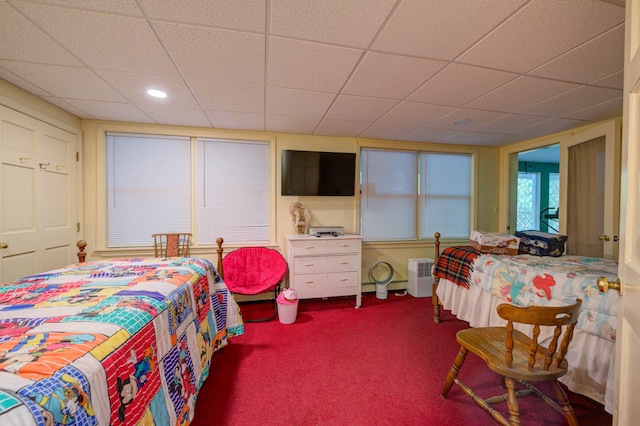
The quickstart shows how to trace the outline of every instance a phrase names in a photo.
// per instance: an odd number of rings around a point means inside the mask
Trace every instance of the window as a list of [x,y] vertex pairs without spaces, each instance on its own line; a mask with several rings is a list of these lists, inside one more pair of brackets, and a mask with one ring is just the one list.
[[239,140],[112,133],[108,133],[106,138],[107,236],[106,246],[110,248],[121,247],[150,246],[152,233],[161,232],[193,232],[196,245],[214,245],[217,236],[223,236],[226,243],[237,244],[251,243],[268,244],[271,236],[270,216],[270,144],[266,141]]
[[361,149],[361,231],[364,239],[370,241],[413,240],[431,238],[436,231],[452,238],[468,238],[470,233],[472,204],[472,156],[468,154],[458,154],[368,149]]
[[517,231],[539,229],[539,214],[540,210],[539,205],[540,192],[539,188],[540,174],[536,172],[518,172],[518,178],[517,201]]

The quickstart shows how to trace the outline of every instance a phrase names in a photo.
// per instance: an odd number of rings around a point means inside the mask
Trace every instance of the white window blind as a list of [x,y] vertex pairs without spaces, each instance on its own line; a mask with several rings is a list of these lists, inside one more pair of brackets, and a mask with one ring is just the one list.
[[197,245],[214,244],[217,237],[222,236],[226,243],[253,243],[268,244],[270,238],[269,231],[269,184],[270,180],[269,169],[269,143],[258,141],[233,141],[218,139],[203,139],[197,139],[196,164],[197,175],[196,182],[196,201]]
[[107,187],[107,247],[152,246],[151,234],[155,233],[172,232],[190,232],[191,221],[190,140],[185,137],[168,137],[163,136],[108,133],[106,139]]
[[363,149],[361,153],[362,180],[361,185],[362,194],[361,201],[361,227],[364,240],[411,240],[416,238],[417,168],[417,153],[411,152]]
[[439,232],[448,238],[468,238],[470,234],[471,214],[472,179],[472,155],[429,153],[421,153],[420,158],[420,238],[432,238],[435,232]]
[[361,231],[364,240],[377,241],[432,239],[435,232],[439,232],[448,238],[468,238],[470,233],[472,205],[473,171],[472,154],[463,154],[361,149]]

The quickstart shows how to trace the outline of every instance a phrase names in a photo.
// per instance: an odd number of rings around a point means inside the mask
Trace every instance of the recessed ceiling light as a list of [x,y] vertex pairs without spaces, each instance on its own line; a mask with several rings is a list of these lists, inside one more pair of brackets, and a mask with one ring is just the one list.
[[152,89],[148,89],[147,92],[150,96],[158,98],[166,98],[167,96],[168,95],[164,92],[160,90]]
[[470,123],[471,120],[467,118],[465,119],[460,119],[453,121],[453,124],[456,125],[464,125]]

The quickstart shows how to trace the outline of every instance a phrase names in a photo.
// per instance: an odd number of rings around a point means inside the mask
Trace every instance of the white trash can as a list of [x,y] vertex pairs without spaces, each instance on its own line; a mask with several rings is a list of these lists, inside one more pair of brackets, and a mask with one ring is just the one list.
[[295,322],[297,316],[298,300],[297,294],[294,290],[290,289],[286,289],[278,295],[276,300],[277,304],[279,321],[283,324],[291,324]]

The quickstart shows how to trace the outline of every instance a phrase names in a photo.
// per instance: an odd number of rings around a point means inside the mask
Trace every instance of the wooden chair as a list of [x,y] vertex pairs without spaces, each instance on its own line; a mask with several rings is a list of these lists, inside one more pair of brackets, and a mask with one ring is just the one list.
[[245,295],[255,295],[268,292],[273,292],[273,314],[267,318],[245,319],[245,322],[269,321],[277,317],[277,303],[276,299],[280,291],[281,284],[286,276],[288,269],[287,262],[279,251],[265,247],[243,247],[230,252],[223,258],[222,263],[224,273],[223,279],[229,290],[233,293]]
[[190,254],[190,242],[192,235],[191,233],[160,233],[152,235],[154,242],[154,257],[158,258],[161,257],[188,257]]
[[[442,389],[441,396],[445,399],[454,382],[481,407],[502,425],[520,425],[518,398],[531,394],[537,395],[553,408],[564,416],[570,425],[578,425],[578,419],[557,379],[567,373],[568,364],[565,358],[579,314],[581,302],[580,298],[572,306],[548,307],[535,306],[524,308],[508,304],[500,304],[497,309],[498,314],[507,321],[506,327],[485,327],[465,329],[458,332],[456,338],[461,347]],[[482,400],[473,390],[456,378],[469,350],[485,361],[488,367],[502,377],[508,393]],[[529,382],[550,381],[553,386],[557,402],[548,397]],[[538,344],[541,326],[555,327],[548,349]],[[506,401],[510,417],[508,421],[490,405]],[[513,328],[515,323],[533,325],[531,337]],[[516,391],[516,381],[525,387]]]

